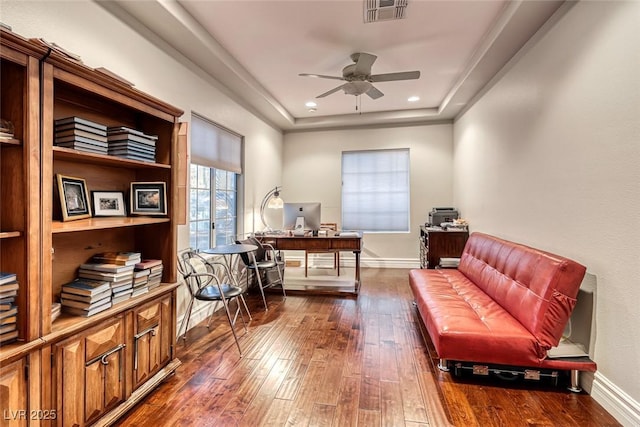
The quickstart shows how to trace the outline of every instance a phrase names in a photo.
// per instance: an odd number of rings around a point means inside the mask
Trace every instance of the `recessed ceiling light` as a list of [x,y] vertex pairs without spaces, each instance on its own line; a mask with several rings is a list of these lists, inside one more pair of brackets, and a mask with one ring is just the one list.
[[420,100],[420,97],[418,96],[412,96],[408,98],[408,101],[411,102],[416,102]]
[[311,108],[317,107],[317,106],[316,102],[312,101],[308,101],[310,102],[306,102],[305,106]]

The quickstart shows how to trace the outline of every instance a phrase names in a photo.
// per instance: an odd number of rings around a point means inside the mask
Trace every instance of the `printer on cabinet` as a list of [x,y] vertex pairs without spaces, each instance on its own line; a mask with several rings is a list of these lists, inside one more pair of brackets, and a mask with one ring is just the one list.
[[459,213],[455,208],[451,207],[434,207],[430,213],[429,211],[429,225],[434,226],[439,226],[443,223],[451,223],[455,220],[459,218]]

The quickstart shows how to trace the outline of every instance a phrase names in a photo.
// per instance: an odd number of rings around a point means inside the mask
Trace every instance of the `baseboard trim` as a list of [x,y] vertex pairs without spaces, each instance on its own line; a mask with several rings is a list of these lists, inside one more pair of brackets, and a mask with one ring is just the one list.
[[[418,258],[370,258],[360,257],[360,263],[362,268],[393,268],[404,269],[419,268],[420,264]],[[313,258],[309,261],[315,265],[325,267],[333,266],[333,260],[332,255],[322,254],[313,254]],[[340,262],[341,267],[354,268],[355,266],[355,257],[350,253],[342,255],[341,253]],[[287,256],[286,259],[294,261],[300,261],[302,266],[304,265],[304,256]]]
[[602,406],[617,420],[625,426],[640,426],[640,404],[633,399],[626,393],[598,371],[594,375],[591,393],[592,398]]

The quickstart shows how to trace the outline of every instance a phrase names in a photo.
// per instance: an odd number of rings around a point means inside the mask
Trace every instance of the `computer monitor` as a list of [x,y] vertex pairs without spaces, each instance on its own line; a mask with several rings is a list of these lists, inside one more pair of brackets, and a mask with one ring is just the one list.
[[283,208],[283,228],[286,230],[295,230],[297,218],[300,217],[304,218],[304,230],[319,230],[321,222],[321,202],[304,202],[302,203],[284,203]]

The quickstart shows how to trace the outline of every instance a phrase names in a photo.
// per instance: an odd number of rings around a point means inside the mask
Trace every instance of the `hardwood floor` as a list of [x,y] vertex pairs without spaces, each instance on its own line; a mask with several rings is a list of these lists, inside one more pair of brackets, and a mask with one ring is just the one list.
[[311,295],[289,295],[285,301],[279,293],[268,294],[269,311],[265,312],[260,298],[252,293],[248,302],[253,317],[248,333],[240,338],[245,357],[240,358],[226,321],[217,312],[210,332],[203,323],[189,330],[186,346],[180,339],[176,354],[183,363],[176,373],[117,423],[121,426],[283,426],[287,425],[342,426],[613,426],[620,425],[586,394],[573,394],[564,387],[531,382],[525,384],[485,378],[455,378],[434,368],[433,346],[423,340],[408,283],[408,269],[362,269],[363,285],[358,298]]

